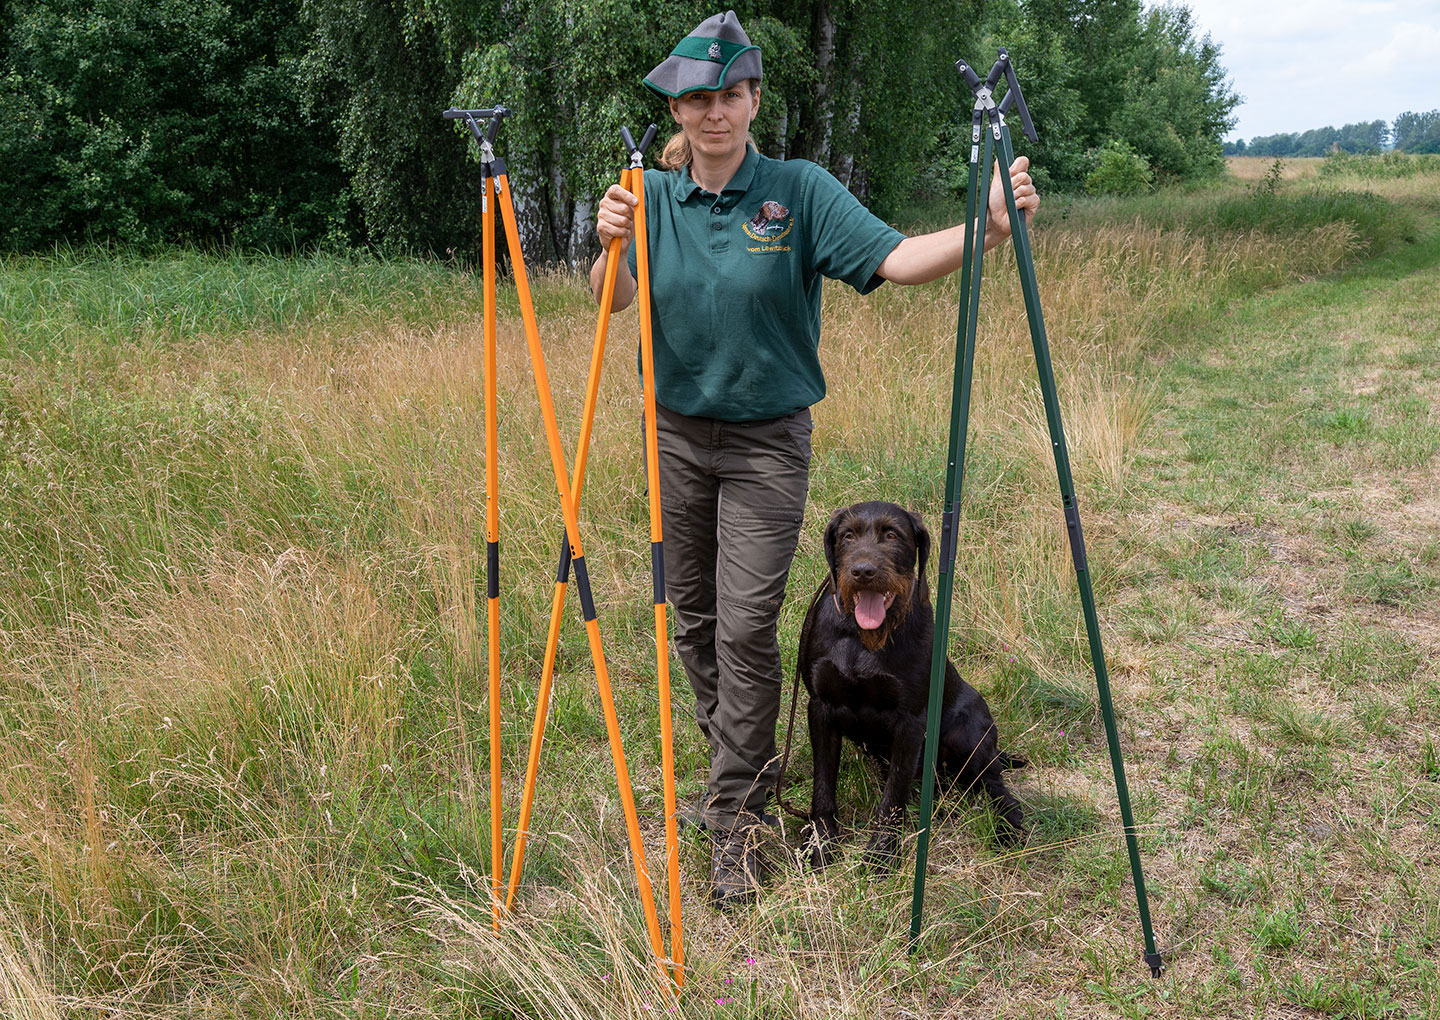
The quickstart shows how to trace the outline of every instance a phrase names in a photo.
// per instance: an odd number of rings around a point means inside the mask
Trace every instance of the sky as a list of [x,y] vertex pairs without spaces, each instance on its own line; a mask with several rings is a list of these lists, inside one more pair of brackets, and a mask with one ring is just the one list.
[[1391,121],[1404,110],[1422,112],[1440,108],[1440,0],[1179,0],[1193,11],[1197,37],[1208,33],[1222,47],[1221,64],[1228,70],[1232,88],[1244,98],[1231,115],[1238,119],[1227,140],[1377,120]]

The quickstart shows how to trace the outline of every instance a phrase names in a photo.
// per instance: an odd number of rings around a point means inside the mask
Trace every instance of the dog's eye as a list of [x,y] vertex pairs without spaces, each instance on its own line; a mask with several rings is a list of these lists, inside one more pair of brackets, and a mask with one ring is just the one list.
[[898,532],[893,529],[887,529],[883,531],[881,536],[883,540],[895,540],[899,538]]

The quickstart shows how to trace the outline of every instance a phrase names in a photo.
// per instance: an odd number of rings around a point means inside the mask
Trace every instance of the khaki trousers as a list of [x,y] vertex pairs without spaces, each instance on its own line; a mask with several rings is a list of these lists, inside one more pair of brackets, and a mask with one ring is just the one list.
[[684,416],[660,407],[657,416],[666,588],[675,619],[674,643],[696,697],[696,720],[712,751],[707,796],[702,815],[710,831],[717,833],[759,822],[779,768],[774,729],[781,701],[782,671],[776,626],[801,526],[808,489],[811,419],[809,409],[771,421],[738,423]]

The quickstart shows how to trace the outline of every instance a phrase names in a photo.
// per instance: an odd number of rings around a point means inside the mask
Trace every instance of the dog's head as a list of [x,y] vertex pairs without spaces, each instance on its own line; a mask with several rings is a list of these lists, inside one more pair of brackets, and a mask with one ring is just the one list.
[[893,503],[867,501],[835,512],[824,534],[824,552],[841,613],[854,618],[861,641],[873,651],[885,645],[896,626],[908,616],[914,601],[929,602],[925,571],[930,548],[930,536],[919,516]]

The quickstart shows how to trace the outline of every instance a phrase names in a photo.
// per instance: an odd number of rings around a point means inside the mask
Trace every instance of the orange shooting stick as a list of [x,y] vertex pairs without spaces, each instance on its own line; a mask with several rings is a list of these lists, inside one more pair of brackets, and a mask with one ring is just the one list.
[[518,238],[518,229],[504,165],[496,159],[494,175],[539,400],[570,545],[571,558],[587,632],[626,821],[630,845],[652,947],[663,975],[670,977],[664,965],[665,955],[627,766],[586,565],[579,536],[578,519],[567,472],[529,288]]
[[499,934],[502,843],[501,794],[499,600],[499,533],[497,443],[497,391],[494,210],[492,181],[488,173],[485,177],[482,218],[483,302],[484,310],[484,380],[487,502],[486,513],[487,555],[489,747],[490,753],[492,907],[492,926]]
[[[493,141],[500,119],[509,114],[503,106],[489,110],[471,111],[452,109],[443,114],[449,119],[464,119],[480,144],[486,180],[484,226],[486,243],[487,335],[493,337],[493,213],[489,208],[492,183],[502,214],[531,361],[566,528],[568,561],[574,570],[614,762],[649,936],[661,976],[674,980],[665,965],[665,956],[630,781],[579,534],[577,508],[595,402],[610,300],[604,302],[587,393],[586,414],[573,489],[568,480],[522,252],[519,247],[516,219],[503,161],[494,156]],[[517,863],[524,854],[522,850],[547,705],[541,705],[532,735],[531,760],[527,767],[527,809],[517,841]],[[496,792],[499,787],[498,762],[494,749],[498,746],[498,698],[492,692],[492,862],[500,857]],[[553,678],[554,642],[547,647],[547,680],[542,689],[542,701],[549,698],[549,678]],[[606,296],[613,300],[614,272],[618,272],[618,258],[613,258],[607,270]],[[500,875],[496,866],[492,886],[498,931]],[[492,661],[498,661],[498,631],[492,614],[491,645]],[[565,589],[557,583],[552,632]],[[512,900],[520,868],[513,867],[508,902]],[[498,573],[492,568],[490,588],[498,589]],[[475,118],[491,120],[483,133]],[[558,580],[567,576],[564,554]],[[498,557],[492,550],[492,567]]]
[[679,878],[678,840],[664,569],[650,291],[643,172],[640,167],[641,155],[656,131],[653,124],[638,149],[627,130],[622,128],[622,136],[632,155],[631,188],[636,197],[635,226],[645,430],[645,444],[650,517],[656,648],[664,795],[671,952],[677,986],[683,986],[684,957]]
[[[547,718],[562,615],[570,569],[568,537],[562,535],[561,552],[556,576],[550,621],[529,751],[525,781],[505,904],[507,910],[513,905],[522,869]],[[572,492],[578,506],[583,484],[610,316],[623,243],[618,237],[609,247],[582,421],[582,425],[572,482]],[[620,185],[628,189],[631,170],[622,170]]]

